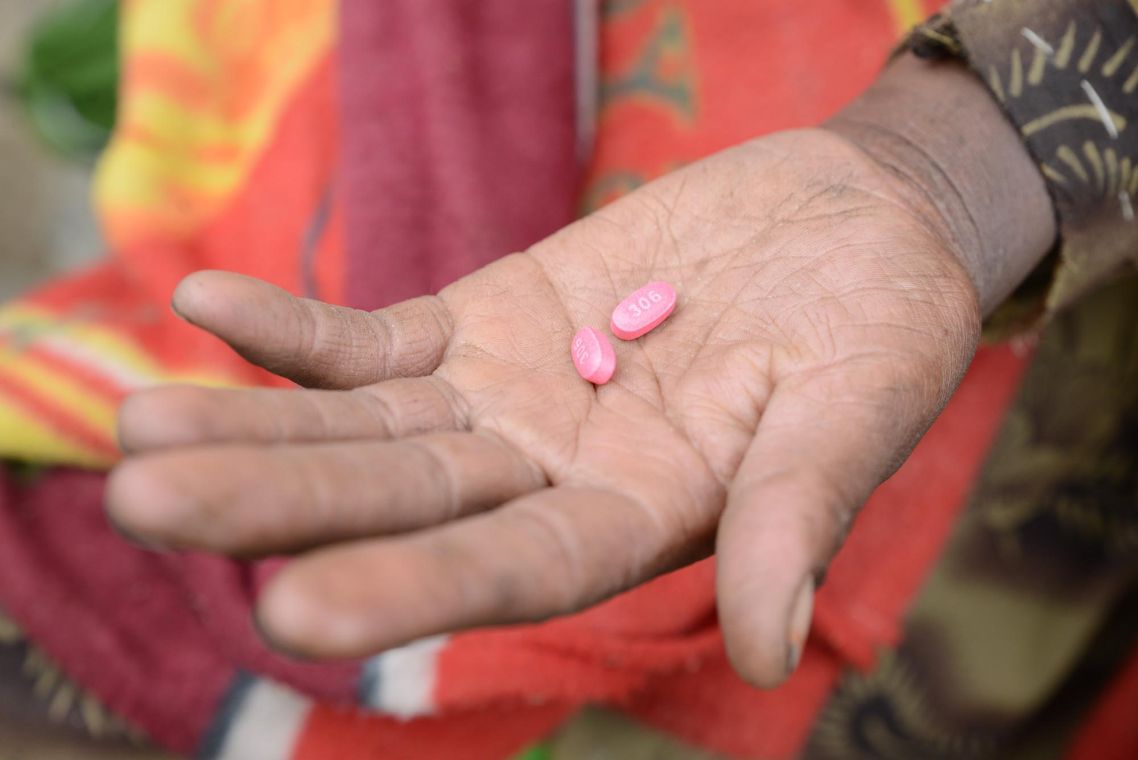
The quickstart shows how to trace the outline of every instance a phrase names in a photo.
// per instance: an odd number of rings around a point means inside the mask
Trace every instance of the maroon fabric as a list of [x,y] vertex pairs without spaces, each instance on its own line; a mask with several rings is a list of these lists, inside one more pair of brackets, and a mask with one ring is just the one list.
[[344,0],[342,7],[342,176],[347,232],[347,298],[352,305],[368,309],[437,290],[461,276],[505,254],[525,248],[571,221],[578,187],[575,151],[574,48],[571,0],[479,0],[470,3],[451,0]]
[[345,703],[355,701],[360,664],[297,662],[270,651],[254,630],[250,612],[258,588],[275,562],[252,565],[199,554],[156,554],[130,545],[109,527],[103,508],[104,474],[66,470],[52,470],[29,486],[18,487],[0,471],[0,591],[0,607],[19,621],[28,637],[47,652],[66,674],[90,690],[113,711],[141,727],[161,745],[181,751],[195,751],[239,670],[287,683],[318,699]]
[[103,510],[104,475],[60,470],[20,488],[0,471],[0,606],[18,620],[27,636],[39,645],[71,677],[89,689],[110,709],[146,730],[163,745],[184,752],[194,751],[235,675],[234,667],[218,650],[188,604],[168,558],[130,546],[109,528]]
[[283,560],[272,560],[253,563],[239,562],[212,555],[193,553],[170,558],[181,584],[182,602],[194,609],[201,625],[211,639],[216,651],[240,670],[287,684],[313,698],[336,704],[354,704],[357,698],[360,668],[360,661],[334,661],[324,662],[300,661],[283,655],[269,648],[255,627],[252,611],[258,593],[272,572],[282,564]]

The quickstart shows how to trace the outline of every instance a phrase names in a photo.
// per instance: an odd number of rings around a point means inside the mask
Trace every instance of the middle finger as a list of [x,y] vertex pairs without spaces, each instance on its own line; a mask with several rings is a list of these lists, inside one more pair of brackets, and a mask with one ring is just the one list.
[[487,509],[547,485],[543,472],[506,442],[489,434],[452,432],[427,435],[394,441],[333,443],[266,448],[262,446],[224,446],[162,452],[129,460],[113,473],[108,486],[108,512],[115,523],[131,534],[160,545],[246,555],[278,553],[351,538],[409,531]]

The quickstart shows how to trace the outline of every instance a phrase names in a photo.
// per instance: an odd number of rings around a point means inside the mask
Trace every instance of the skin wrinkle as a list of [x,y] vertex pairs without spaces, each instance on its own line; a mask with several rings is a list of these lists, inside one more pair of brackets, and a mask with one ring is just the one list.
[[639,355],[643,357],[644,362],[647,366],[648,372],[652,379],[654,380],[658,402],[656,405],[659,410],[664,411],[666,406],[664,400],[666,397],[661,380],[661,375],[656,369],[645,341],[637,341],[636,346]]
[[[299,501],[306,504],[308,508],[318,512],[318,519],[311,524],[325,526],[336,524],[338,520],[333,516],[341,512],[334,507],[340,501],[336,483],[329,480],[317,477],[318,470],[314,465],[314,460],[308,457],[290,454],[300,472],[307,470],[313,472],[314,476],[299,478],[305,493]],[[346,464],[351,471],[361,473],[365,468],[361,457],[345,456],[340,459],[340,464]],[[355,531],[345,530],[344,534],[353,535]],[[357,482],[363,482],[357,478],[352,478]],[[357,521],[356,526],[361,527]]]
[[850,222],[859,220],[866,211],[877,211],[880,206],[868,205],[863,206],[857,206],[850,208],[824,212],[820,212],[812,216],[802,216],[794,217],[791,221],[796,224],[800,224],[810,222],[830,222],[835,221],[842,222]]
[[[794,209],[788,212],[781,212],[774,216],[774,220],[771,227],[775,229],[792,226],[796,227],[809,219],[801,216],[802,212],[812,207],[821,199],[832,202],[834,193],[839,186],[832,184],[827,184],[808,188],[810,194],[803,197],[799,194],[790,197],[798,201]],[[846,209],[842,208],[831,212],[831,215],[840,215],[845,213]]]
[[[578,455],[580,444],[580,437],[584,428],[584,421],[574,416],[576,435],[572,436],[573,444],[560,452],[538,453],[539,454],[526,453],[522,443],[526,437],[513,432],[498,419],[483,419],[473,427],[472,433],[496,436],[522,457],[529,467],[533,468],[536,474],[536,479],[544,481],[552,487],[556,487],[566,482],[567,474]],[[556,464],[563,461],[561,467]]]
[[454,416],[456,430],[471,430],[470,406],[467,400],[446,379],[439,375],[437,368],[432,374],[424,378],[430,385],[439,394],[447,408]]
[[455,331],[454,316],[443,300],[437,295],[423,296],[424,302],[429,306],[428,310],[434,318],[438,337],[442,347],[437,350],[431,371],[435,370],[445,354],[446,349]]
[[572,314],[560,291],[556,286],[550,274],[540,256],[535,254],[532,249],[524,254],[525,260],[531,262],[534,267],[541,277],[542,283],[555,297],[567,324],[573,324]]
[[[629,497],[632,503],[648,519],[652,519],[662,534],[674,536],[670,541],[664,541],[664,550],[650,560],[633,564],[631,570],[622,581],[619,590],[630,588],[637,583],[639,578],[651,579],[684,566],[691,561],[692,551],[696,553],[696,559],[701,559],[700,550],[714,534],[718,519],[726,503],[725,489],[719,489],[724,492],[715,498],[696,498],[694,494],[689,494],[689,503],[709,505],[709,509],[675,511],[671,513],[678,529],[670,531],[664,522],[665,514],[634,496]],[[684,519],[684,515],[690,515],[690,519]]]
[[[440,363],[453,333],[453,321],[449,311],[436,296],[422,296],[402,304],[369,313],[376,343],[386,349],[379,352],[384,355],[384,366],[380,368],[377,378],[401,377],[416,377],[433,371]],[[391,371],[392,357],[403,357],[400,368],[396,371]],[[407,363],[412,356],[418,360],[412,364]],[[393,318],[399,313],[399,319]]]
[[[552,485],[556,486],[566,482],[578,457],[580,446],[580,439],[591,416],[599,406],[591,400],[586,402],[584,418],[572,413],[576,431],[572,437],[572,446],[558,457],[555,452],[545,456],[523,455],[540,473],[542,478]],[[490,417],[484,414],[472,414],[470,423],[472,431],[478,433],[486,432],[518,447],[520,452],[525,450],[521,443],[526,437],[517,430],[505,425],[501,419]],[[562,405],[561,409],[571,413],[577,408],[574,404]],[[587,392],[583,388],[581,392],[595,393],[591,386]],[[560,467],[556,466],[559,460],[563,463]]]
[[[963,193],[952,178],[921,145],[905,135],[876,124],[843,115],[836,120],[836,124],[856,127],[874,133],[877,137],[900,144],[902,148],[920,157],[928,169],[946,186],[955,202],[954,206],[961,210],[971,232],[968,242],[948,220],[953,216],[952,211],[945,213],[937,199],[915,175],[907,163],[896,159],[889,155],[873,155],[873,159],[882,167],[899,177],[923,197],[928,208],[941,209],[942,224],[937,224],[933,216],[917,209],[917,218],[927,219],[929,231],[950,244],[948,248],[956,253],[965,269],[969,273],[978,292],[985,292],[985,283],[978,260],[986,260],[981,242],[979,225],[965,201]],[[974,256],[965,255],[967,251],[978,251]],[[962,216],[959,210],[955,216]]]
[[370,389],[355,389],[360,392],[370,401],[364,405],[369,414],[379,427],[389,433],[400,429],[398,414],[387,401],[380,397],[373,391],[369,392]]
[[[681,468],[685,476],[672,484],[687,491],[687,498],[667,509],[648,504],[637,490],[621,486],[614,491],[640,508],[644,515],[660,529],[661,535],[677,535],[665,528],[663,520],[670,514],[681,527],[680,533],[684,538],[672,542],[680,547],[696,536],[703,535],[712,527],[704,525],[708,518],[707,511],[692,507],[708,502],[696,486],[708,480],[715,485],[714,491],[721,491],[713,470],[696,449],[684,438],[682,430],[673,425],[672,429],[688,446],[695,455],[695,464],[703,466],[703,477],[693,477],[693,468]],[[643,455],[643,462],[654,458],[659,472],[674,475],[677,469],[673,457],[655,457],[646,451]],[[693,515],[696,525],[684,519],[684,515]],[[679,489],[667,489],[666,493],[673,494]],[[716,516],[720,510],[714,509],[709,513]]]
[[548,473],[532,458],[526,455],[524,450],[515,445],[511,440],[497,431],[488,427],[484,427],[476,431],[471,431],[476,435],[483,436],[502,448],[504,452],[510,454],[517,464],[528,470],[532,484],[531,492],[543,489],[553,485]]
[[433,448],[426,446],[420,441],[413,438],[407,438],[402,441],[419,453],[428,462],[428,468],[437,473],[439,477],[431,478],[432,485],[441,487],[446,505],[446,513],[444,519],[438,522],[449,521],[464,514],[463,501],[457,476],[449,461],[440,456]]
[[[638,557],[632,562],[616,588],[617,592],[633,587],[643,578],[649,580],[682,567],[689,563],[692,548],[698,551],[698,546],[705,543],[701,538],[713,533],[715,520],[719,510],[708,512],[690,509],[663,510],[646,502],[636,494],[625,491],[624,495],[645,520],[651,520],[660,536],[658,550],[645,557]],[[708,498],[697,498],[689,492],[687,504],[708,503]]]
[[[680,178],[672,203],[665,207],[664,224],[661,232],[666,232],[672,244],[676,257],[678,269],[681,275],[680,287],[686,291],[686,281],[683,276],[685,270],[682,266],[681,244],[674,228],[674,223],[676,216],[676,211],[680,206],[680,202],[688,183],[688,174],[683,174]],[[658,259],[658,248],[653,257],[653,270]]]
[[[336,523],[334,515],[338,497],[334,484],[323,478],[319,477],[320,471],[309,457],[298,455],[290,450],[286,455],[292,464],[290,471],[302,473],[297,479],[301,493],[297,501],[306,505],[307,510],[316,513],[318,519],[310,520],[310,524],[324,526]],[[273,542],[265,542],[261,545],[269,544],[271,551],[277,549],[287,535],[276,534],[271,526],[270,533],[273,537]],[[359,463],[354,459],[346,457],[340,461],[353,470],[360,470]],[[288,541],[292,550],[302,549],[305,542]],[[307,544],[311,545],[322,539],[322,536],[317,536]],[[312,474],[307,477],[302,474],[307,472]],[[261,551],[262,556],[267,552]]]
[[[309,311],[310,323],[315,324],[312,352],[310,358],[313,363],[330,368],[340,364],[340,357],[359,355],[360,345],[356,337],[356,331],[351,329],[351,313],[339,310],[332,311],[333,319],[338,325],[338,329],[330,332],[323,332],[321,321],[313,320]],[[386,377],[389,366],[389,358],[386,351],[373,349],[377,364],[375,377]],[[365,352],[372,347],[362,346]],[[377,342],[378,346],[388,345]],[[371,321],[364,322],[370,326]],[[362,316],[364,312],[357,312]],[[309,310],[313,305],[309,304]]]
[[691,361],[692,366],[697,365],[707,348],[712,344],[712,338],[733,309],[740,309],[738,302],[740,296],[747,288],[749,282],[743,282],[732,295],[726,307],[722,309],[716,318],[703,333],[703,337],[700,343],[700,348]]
[[[540,619],[553,615],[569,613],[587,605],[597,593],[586,581],[588,575],[582,564],[583,552],[579,543],[571,538],[572,532],[553,520],[559,515],[555,510],[530,508],[527,501],[527,507],[513,506],[513,516],[519,527],[537,535],[528,545],[541,547],[544,561],[539,575],[529,578],[529,586],[540,589],[539,593],[526,594],[516,589],[515,574],[508,569],[500,575],[494,588],[507,591],[495,606],[499,609],[513,609],[522,599],[526,600],[524,616],[528,619]],[[535,610],[534,599],[544,599],[544,603],[538,602]]]
[[[823,503],[827,505],[826,511],[818,513],[811,510],[796,510],[787,514],[768,512],[778,518],[767,517],[764,523],[765,529],[787,535],[806,535],[812,537],[810,554],[815,558],[810,568],[817,576],[824,573],[829,562],[840,547],[846,533],[852,524],[860,507],[850,510],[843,509],[844,499],[830,500],[817,497],[803,500],[815,503]],[[761,482],[767,484],[781,480],[795,482],[801,487],[801,470],[787,467],[764,473]],[[760,490],[760,486],[754,482],[743,482],[738,490],[751,491]],[[801,525],[805,530],[779,529],[779,525]],[[823,489],[834,487],[821,479],[818,483]],[[840,494],[840,490],[833,492]]]
[[611,291],[614,295],[619,292],[611,267],[608,263],[606,257],[600,256],[603,263],[604,272],[609,284]]
[[376,352],[376,362],[374,380],[385,379],[392,377],[391,369],[392,357],[397,355],[402,348],[397,342],[393,324],[388,315],[381,310],[369,314],[368,326],[374,337],[375,345],[379,348]]
[[[303,399],[300,403],[305,404],[311,413],[310,418],[314,420],[317,433],[313,437],[317,439],[324,439],[329,437],[330,431],[334,429],[331,421],[327,418],[326,413],[322,405],[317,403],[315,397],[304,396],[302,393]],[[275,431],[272,442],[278,444],[291,439],[285,429],[286,416],[282,415],[271,415],[274,421]],[[305,431],[306,435],[311,435],[310,431]]]
[[[836,498],[815,500],[825,504],[829,511],[819,518],[822,525],[833,524],[848,526],[852,521],[853,517],[864,505],[874,488],[887,477],[887,473],[883,471],[863,473],[864,484],[849,477],[848,467],[814,467],[810,469],[811,475],[823,488]],[[830,434],[832,429],[816,418],[799,420],[797,427],[799,432],[804,429],[816,428]],[[871,417],[880,416],[880,409],[870,407]],[[811,478],[800,476],[795,479],[800,483],[808,482]],[[804,452],[803,461],[808,461],[813,452]],[[838,470],[844,470],[845,476],[840,478],[834,474]],[[818,406],[825,408],[828,404],[822,401]],[[789,469],[787,473],[801,471]]]
[[[809,387],[820,378],[828,378],[838,369],[854,366],[864,361],[873,370],[878,370],[882,366],[890,366],[895,372],[898,368],[897,362],[881,362],[882,356],[888,357],[892,354],[876,351],[863,351],[836,360],[831,363],[812,366],[784,377],[775,390],[776,394],[780,392],[801,394],[803,388]],[[875,405],[872,401],[851,400],[849,396],[834,395],[831,391],[825,399],[810,399],[818,406],[825,408],[825,406],[839,407],[852,403],[855,407],[865,405]],[[905,385],[893,379],[892,384],[894,390]],[[853,385],[848,377],[843,386]],[[773,396],[767,407],[774,403]],[[858,392],[862,392],[866,389],[858,387]],[[881,389],[874,389],[879,394]]]
[[[383,384],[373,386],[371,411],[387,419],[389,437],[414,435],[441,430],[458,429],[453,410],[447,409],[440,415],[434,403],[441,403],[446,407],[446,401],[440,397],[433,401],[424,397],[419,389],[428,389],[437,394],[437,383],[429,376],[422,381],[412,380],[415,386],[402,386],[400,397],[402,403],[398,405],[381,395]],[[430,424],[423,424],[424,406],[430,409]],[[408,399],[405,393],[412,389],[415,393],[414,399]]]
[[[705,448],[706,436],[695,435],[691,428],[692,423],[685,421],[680,427],[686,431],[693,445],[723,487],[727,488],[737,472],[745,454],[745,447],[741,449],[730,463],[724,468],[715,468]],[[760,402],[759,398],[752,398],[754,420],[737,418],[732,412],[721,404],[717,404],[709,400],[708,405],[719,413],[725,415],[731,420],[738,431],[746,435],[748,439],[753,437],[760,423],[765,402]],[[769,377],[769,360],[767,370],[755,366],[754,377]],[[737,358],[741,356],[750,364],[752,352],[741,351],[731,354]],[[771,387],[768,382],[757,395],[769,399]],[[695,419],[699,416],[692,414],[688,403],[683,405],[689,418]],[[681,379],[681,389],[683,381],[692,377],[689,371]],[[681,391],[680,395],[690,399],[692,394]],[[697,379],[690,381],[702,385],[702,381]]]
[[[307,303],[298,300],[292,303],[292,312],[297,328],[294,332],[298,343],[295,353],[299,354],[304,364],[311,363],[312,359],[316,354],[318,339],[317,328]],[[272,361],[274,365],[279,361]]]
[[[804,320],[809,328],[808,335],[814,336],[814,342],[810,341],[808,337],[795,343],[796,346],[809,346],[811,355],[819,357],[826,356],[833,357],[838,355],[838,347],[834,339],[833,323],[830,317],[823,310],[813,309],[803,309],[798,316],[798,320]],[[800,330],[799,335],[804,335]],[[798,352],[801,354],[801,347]]]

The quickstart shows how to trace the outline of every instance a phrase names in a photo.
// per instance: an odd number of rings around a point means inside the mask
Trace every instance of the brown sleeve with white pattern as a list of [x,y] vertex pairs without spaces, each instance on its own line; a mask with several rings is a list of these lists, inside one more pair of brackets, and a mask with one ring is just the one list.
[[906,45],[921,57],[961,57],[982,78],[1017,128],[1044,175],[1056,209],[1061,237],[1058,255],[1050,260],[1053,274],[1044,304],[1049,311],[1065,306],[1102,283],[1138,265],[1138,4],[1138,0],[955,0],[947,10],[916,29]]

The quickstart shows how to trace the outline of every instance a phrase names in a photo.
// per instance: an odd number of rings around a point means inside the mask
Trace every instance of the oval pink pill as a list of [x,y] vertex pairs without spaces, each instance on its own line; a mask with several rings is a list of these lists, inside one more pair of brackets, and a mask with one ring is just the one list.
[[602,333],[592,327],[583,327],[575,335],[571,344],[571,352],[574,365],[581,377],[597,385],[604,384],[610,380],[615,370],[616,358],[612,345]]
[[663,322],[674,310],[677,300],[676,291],[667,283],[660,281],[653,281],[643,286],[622,300],[613,311],[610,328],[614,335],[624,340],[633,340],[647,333]]

